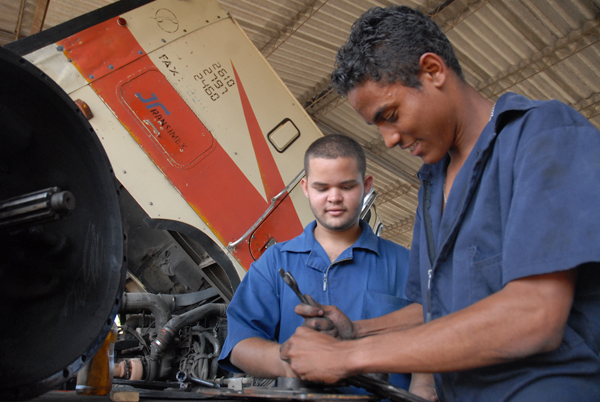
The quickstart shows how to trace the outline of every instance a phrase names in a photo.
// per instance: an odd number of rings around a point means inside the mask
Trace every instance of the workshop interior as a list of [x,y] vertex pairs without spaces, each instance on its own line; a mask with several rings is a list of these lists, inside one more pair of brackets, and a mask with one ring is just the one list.
[[[375,177],[375,191],[365,200],[362,216],[380,236],[410,248],[417,201],[419,161],[404,150],[386,148],[375,127],[368,126],[332,88],[330,77],[337,48],[342,45],[353,21],[370,7],[388,5],[387,1],[314,0],[87,0],[9,0],[0,5],[0,117],[0,242],[4,251],[0,266],[0,297],[3,303],[0,361],[0,400],[32,400],[59,391],[81,390],[80,395],[120,391],[155,400],[188,399],[267,400],[422,400],[377,379],[364,376],[353,381],[374,395],[344,395],[334,386],[267,380],[226,372],[216,363],[227,332],[226,308],[245,273],[269,246],[299,234],[312,217],[299,184],[303,174],[302,159],[307,146],[322,135],[345,133],[360,142],[367,152],[368,172]],[[600,129],[600,3],[590,1],[413,0],[399,2],[427,12],[451,38],[468,81],[491,101],[511,90],[539,99],[558,99],[571,105]]]

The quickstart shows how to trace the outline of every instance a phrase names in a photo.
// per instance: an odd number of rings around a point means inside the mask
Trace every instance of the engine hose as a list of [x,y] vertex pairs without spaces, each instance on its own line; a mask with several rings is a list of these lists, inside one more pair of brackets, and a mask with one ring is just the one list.
[[213,352],[212,357],[209,377],[208,378],[212,379],[216,378],[216,374],[218,369],[218,358],[220,354],[220,350],[221,348],[219,343],[217,339],[210,333],[206,332],[204,334],[207,340],[212,344],[213,348]]
[[152,381],[157,378],[159,362],[162,352],[166,349],[177,332],[182,328],[198,321],[207,316],[218,315],[222,317],[226,316],[226,304],[208,304],[196,308],[185,313],[174,317],[165,324],[158,332],[157,338],[151,343],[151,353],[148,359],[148,374],[147,381]]
[[198,321],[207,316],[217,315],[222,317],[226,317],[226,304],[221,304],[213,303],[211,304],[203,305],[180,315],[174,317],[164,326],[171,328],[175,331],[179,330],[185,326],[190,325]]
[[122,326],[124,327],[126,326],[130,328],[135,329],[142,327],[149,327],[152,323],[152,315],[129,315],[125,321]]
[[206,337],[200,332],[195,332],[195,331],[191,333],[195,335],[200,339],[200,343],[198,347],[198,350],[195,350],[196,353],[205,353],[205,351],[206,345],[205,347],[206,341]]
[[203,358],[202,361],[202,366],[199,378],[205,380],[208,378],[208,370],[209,372],[208,364],[208,360],[207,358]]
[[124,293],[120,310],[120,313],[138,313],[142,311],[149,311],[155,316],[155,326],[157,330],[164,327],[167,322],[171,317],[171,311],[168,305],[161,296],[148,293]]
[[206,379],[203,375],[203,371],[206,357],[206,338],[204,334],[200,332],[191,332],[197,335],[200,339],[200,344],[196,352],[196,360],[194,374],[197,378]]

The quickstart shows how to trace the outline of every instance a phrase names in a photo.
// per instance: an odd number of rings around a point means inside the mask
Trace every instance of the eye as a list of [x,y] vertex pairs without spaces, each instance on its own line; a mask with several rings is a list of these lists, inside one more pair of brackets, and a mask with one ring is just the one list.
[[391,123],[395,122],[396,120],[396,114],[397,113],[393,112],[388,115],[385,116],[385,118],[386,122]]

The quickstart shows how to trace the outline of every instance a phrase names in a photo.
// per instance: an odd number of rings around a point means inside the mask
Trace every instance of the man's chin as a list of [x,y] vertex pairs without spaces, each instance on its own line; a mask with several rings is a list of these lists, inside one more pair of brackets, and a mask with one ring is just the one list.
[[320,224],[326,229],[335,232],[342,232],[347,230],[353,227],[358,221],[354,222],[353,221],[337,222],[329,222],[319,221]]

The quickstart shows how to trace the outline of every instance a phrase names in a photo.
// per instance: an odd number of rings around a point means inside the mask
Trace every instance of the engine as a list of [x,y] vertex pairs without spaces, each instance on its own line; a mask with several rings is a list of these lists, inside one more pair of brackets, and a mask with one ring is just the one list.
[[219,370],[217,361],[226,332],[225,304],[209,302],[215,295],[210,291],[201,291],[183,295],[158,295],[143,293],[126,293],[119,316],[121,323],[117,340],[115,344],[115,376],[134,381],[142,381],[191,382],[205,386],[214,387]]

